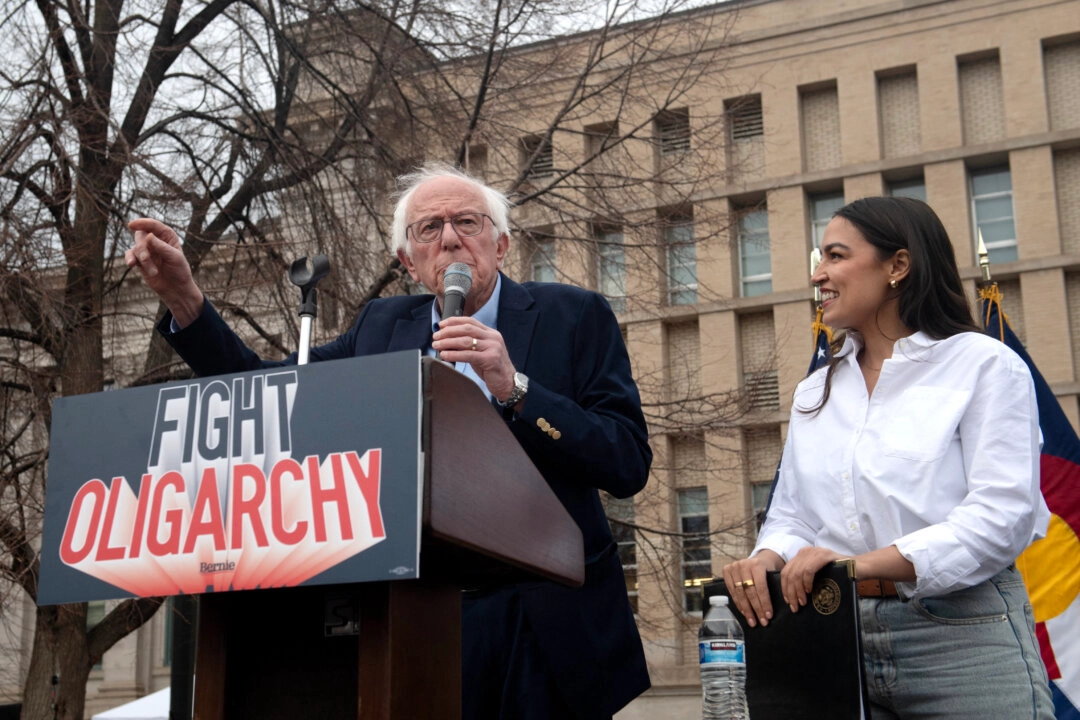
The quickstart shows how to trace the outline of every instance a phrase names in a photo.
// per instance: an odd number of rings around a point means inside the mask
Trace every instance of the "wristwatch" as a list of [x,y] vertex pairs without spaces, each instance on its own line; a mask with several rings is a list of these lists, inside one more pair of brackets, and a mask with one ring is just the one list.
[[514,385],[512,392],[506,400],[499,404],[505,408],[510,408],[515,406],[526,397],[529,381],[527,376],[519,372],[515,372],[513,377]]

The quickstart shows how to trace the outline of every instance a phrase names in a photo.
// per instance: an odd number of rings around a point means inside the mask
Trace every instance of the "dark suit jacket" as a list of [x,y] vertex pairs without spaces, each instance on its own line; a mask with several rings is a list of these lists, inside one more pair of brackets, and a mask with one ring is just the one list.
[[[639,397],[617,321],[603,297],[565,284],[516,283],[503,276],[497,323],[514,366],[529,377],[529,391],[520,416],[505,415],[511,431],[580,527],[586,556],[586,583],[576,590],[545,581],[522,584],[520,596],[529,621],[540,641],[540,651],[569,703],[586,717],[609,716],[650,686],[643,651],[627,596],[623,575],[597,489],[625,498],[644,488],[652,458]],[[310,349],[311,362],[417,348],[426,351],[431,344],[431,295],[383,298],[368,303],[350,329],[330,343]],[[209,303],[205,303],[201,317],[178,333],[169,333],[171,318],[168,314],[158,326],[183,359],[200,375],[231,373],[296,362],[294,356],[279,362],[262,361],[227,326]],[[536,424],[541,418],[558,431],[558,440]]]

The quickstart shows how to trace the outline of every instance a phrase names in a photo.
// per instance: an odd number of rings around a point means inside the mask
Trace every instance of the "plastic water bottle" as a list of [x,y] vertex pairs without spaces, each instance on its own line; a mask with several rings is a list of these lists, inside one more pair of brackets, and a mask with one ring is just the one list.
[[728,596],[714,595],[709,598],[709,607],[699,631],[699,651],[700,671],[703,695],[703,720],[747,720],[749,716],[745,692],[746,673],[744,636],[741,628],[728,607]]

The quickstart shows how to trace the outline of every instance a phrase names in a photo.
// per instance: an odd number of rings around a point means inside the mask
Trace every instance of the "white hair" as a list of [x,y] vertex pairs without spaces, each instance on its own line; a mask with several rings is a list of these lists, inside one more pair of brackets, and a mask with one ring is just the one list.
[[412,196],[418,187],[429,180],[446,177],[456,178],[472,184],[483,196],[494,230],[492,237],[493,244],[503,234],[509,235],[508,217],[510,202],[504,194],[484,184],[463,171],[444,162],[428,162],[415,171],[402,176],[398,179],[399,191],[394,211],[391,232],[394,252],[403,251],[411,258],[411,248],[408,242],[407,231],[407,209]]

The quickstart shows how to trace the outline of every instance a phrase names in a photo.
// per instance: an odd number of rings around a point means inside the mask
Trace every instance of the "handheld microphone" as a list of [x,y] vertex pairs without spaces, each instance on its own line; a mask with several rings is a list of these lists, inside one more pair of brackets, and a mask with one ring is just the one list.
[[442,305],[442,318],[458,316],[463,314],[465,299],[471,287],[472,280],[471,271],[467,263],[451,263],[444,273],[444,293]]

